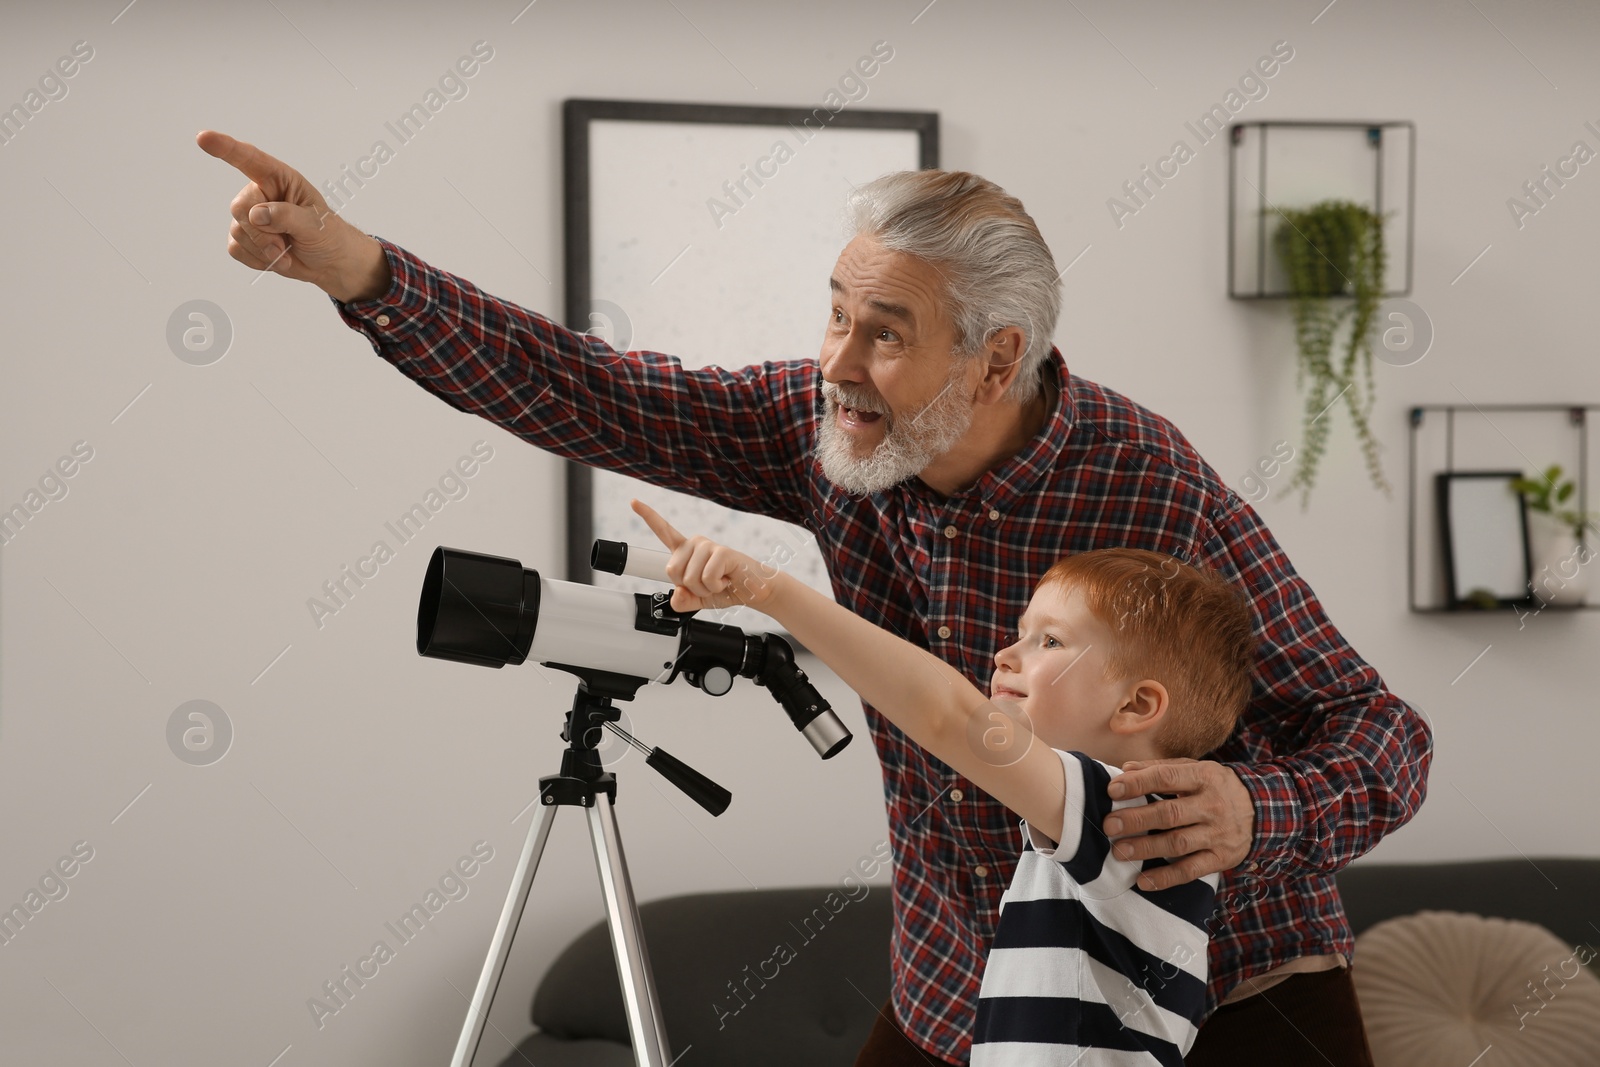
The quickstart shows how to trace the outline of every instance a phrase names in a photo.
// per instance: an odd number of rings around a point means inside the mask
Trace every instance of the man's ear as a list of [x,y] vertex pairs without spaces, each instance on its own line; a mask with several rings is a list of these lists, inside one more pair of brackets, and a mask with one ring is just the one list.
[[1169,693],[1159,681],[1147,678],[1139,681],[1127,690],[1122,703],[1113,713],[1109,725],[1113,733],[1128,735],[1140,734],[1154,729],[1162,722],[1169,707]]
[[979,403],[997,403],[1014,382],[1020,371],[1024,350],[1027,342],[1026,335],[1020,327],[1010,326],[998,330],[987,343],[984,356],[985,368],[984,377],[978,382],[975,401]]

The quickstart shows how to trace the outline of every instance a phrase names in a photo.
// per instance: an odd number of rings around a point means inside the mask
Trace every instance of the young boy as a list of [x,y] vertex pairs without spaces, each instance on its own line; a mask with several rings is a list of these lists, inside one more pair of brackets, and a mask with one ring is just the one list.
[[796,579],[703,537],[686,538],[637,499],[632,506],[672,553],[667,572],[677,586],[670,604],[681,611],[748,605],[772,617],[908,736],[1021,817],[1021,856],[1005,895],[980,988],[971,1058],[972,1067],[1137,1064],[1181,1065],[1201,1019],[1207,978],[1207,928],[1220,875],[1214,874],[1157,892],[1136,884],[1141,871],[1168,861],[1118,859],[1100,828],[1111,810],[1146,803],[1145,796],[1111,801],[1106,787],[1128,761],[1202,756],[1226,739],[1249,696],[1255,641],[1248,602],[1222,578],[1152,551],[1115,548],[1076,553],[1057,562],[1040,580],[1012,643],[998,652],[988,698],[940,658],[866,621]]

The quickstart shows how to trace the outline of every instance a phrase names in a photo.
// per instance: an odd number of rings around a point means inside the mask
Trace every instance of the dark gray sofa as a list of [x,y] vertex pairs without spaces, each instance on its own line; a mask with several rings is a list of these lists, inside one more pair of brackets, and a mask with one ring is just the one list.
[[1409,864],[1355,864],[1335,875],[1352,929],[1358,935],[1379,921],[1427,909],[1463,912],[1528,921],[1545,927],[1569,945],[1589,944],[1600,950],[1600,859],[1578,858],[1520,858]]
[[[639,905],[671,1051],[682,1067],[851,1064],[889,990],[888,943],[891,921],[889,888],[877,885],[853,899],[837,886],[682,895]],[[527,1037],[502,1063],[508,1067],[630,1067],[634,1064],[609,936],[604,923],[598,923],[577,938],[554,962],[536,990],[531,1015],[541,1032]],[[788,958],[774,953],[780,943],[792,947]]]
[[[849,1067],[889,992],[890,893],[879,885],[852,901],[838,887],[823,887],[688,895],[644,903],[641,912],[673,1054],[682,1066]],[[1546,927],[1568,944],[1600,947],[1600,859],[1519,858],[1435,863],[1354,865],[1336,875],[1342,898],[1356,934],[1383,920],[1425,909],[1459,911],[1531,921]],[[532,1019],[542,1032],[527,1037],[500,1067],[631,1067],[633,1060],[607,932],[600,923],[576,939],[546,973],[533,1001]],[[774,954],[780,943],[792,946],[792,955]]]

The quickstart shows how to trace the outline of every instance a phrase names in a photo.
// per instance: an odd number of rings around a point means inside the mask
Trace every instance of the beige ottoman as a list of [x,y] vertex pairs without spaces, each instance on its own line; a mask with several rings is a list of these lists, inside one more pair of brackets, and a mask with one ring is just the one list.
[[1352,973],[1376,1067],[1595,1067],[1600,1064],[1600,979],[1584,965],[1598,953],[1593,944],[1567,945],[1547,929],[1528,922],[1441,911],[1424,911],[1375,924],[1357,938]]

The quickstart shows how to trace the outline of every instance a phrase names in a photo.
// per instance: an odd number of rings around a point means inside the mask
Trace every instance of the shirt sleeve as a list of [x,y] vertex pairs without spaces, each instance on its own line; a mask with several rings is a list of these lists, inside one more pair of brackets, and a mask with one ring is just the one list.
[[1424,800],[1432,749],[1431,728],[1416,710],[1388,690],[1378,673],[1354,651],[1327,617],[1313,591],[1299,575],[1253,508],[1229,489],[1223,516],[1198,561],[1221,572],[1249,595],[1260,640],[1251,701],[1243,717],[1251,730],[1239,730],[1211,756],[1233,769],[1252,796],[1255,817],[1254,842],[1239,870],[1274,878],[1332,874],[1371,848],[1385,835],[1410,820]]
[[1113,810],[1147,803],[1146,797],[1140,796],[1113,801],[1106,790],[1109,782],[1124,772],[1119,768],[1096,760],[1079,751],[1055,750],[1062,760],[1065,780],[1064,818],[1058,839],[1052,840],[1038,829],[1023,823],[1034,850],[1042,856],[1063,863],[1072,879],[1080,886],[1095,885],[1092,894],[1098,897],[1115,895],[1131,888],[1143,868],[1144,861],[1119,859],[1110,854],[1110,842],[1101,829],[1105,819]]
[[366,336],[379,356],[452,407],[485,418],[537,446],[570,460],[607,469],[728,506],[804,525],[807,505],[803,487],[814,424],[819,371],[814,360],[767,362],[735,370],[711,367],[686,371],[677,357],[644,350],[619,353],[595,335],[577,333],[542,315],[491,296],[464,279],[431,266],[391,242],[379,238],[393,278],[390,290],[379,298],[345,303],[329,297],[345,323]]

